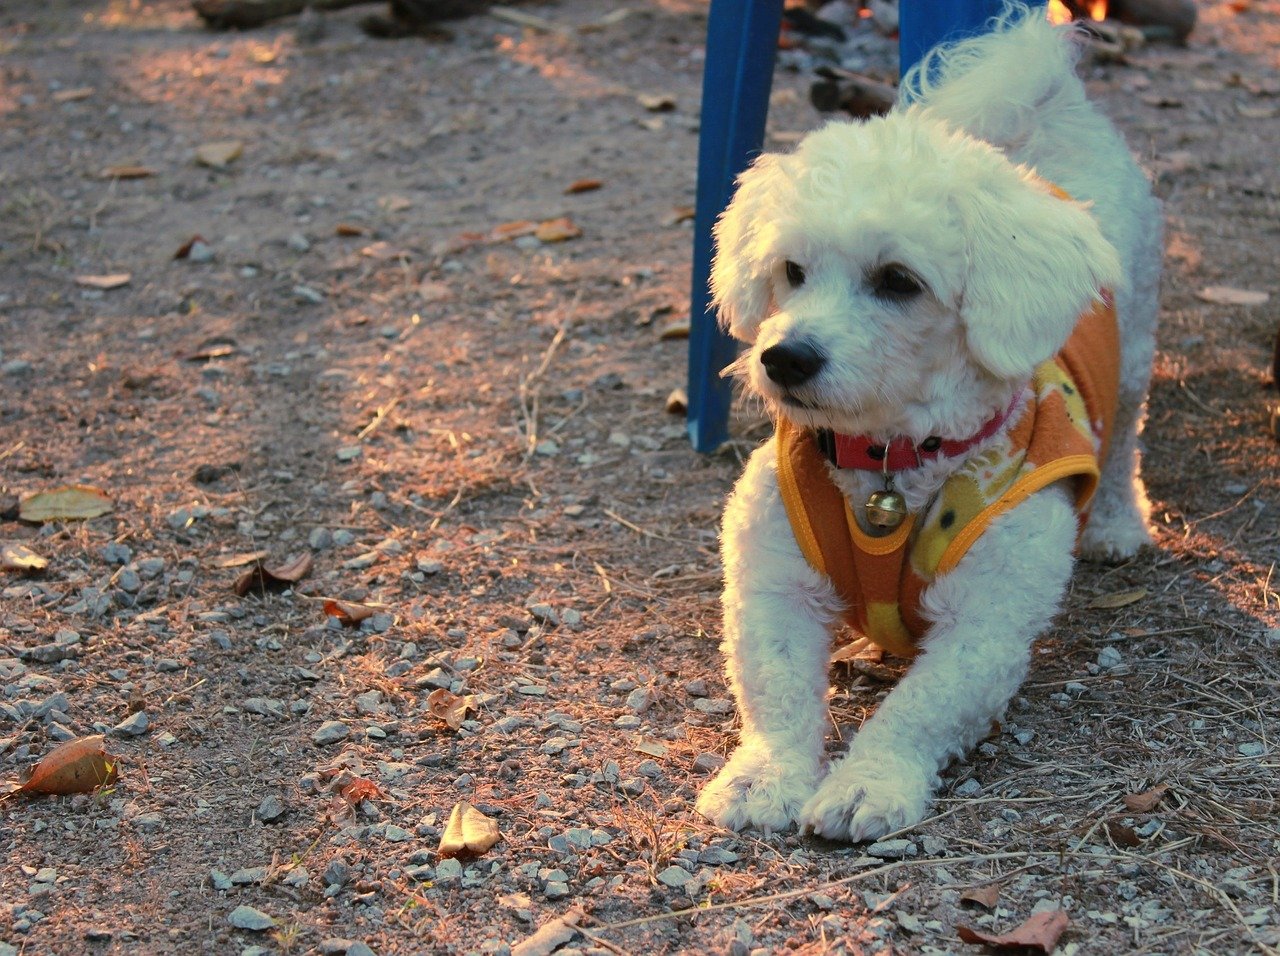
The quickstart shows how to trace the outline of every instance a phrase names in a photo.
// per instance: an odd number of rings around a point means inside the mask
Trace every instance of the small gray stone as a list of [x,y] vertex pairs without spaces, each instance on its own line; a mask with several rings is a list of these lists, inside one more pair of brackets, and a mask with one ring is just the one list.
[[945,840],[934,836],[923,836],[920,841],[923,852],[930,857],[937,857],[943,855],[947,849],[947,844]]
[[375,952],[368,945],[361,941],[355,941],[346,949],[346,956],[376,956]]
[[888,840],[877,841],[866,848],[866,853],[871,856],[887,859],[900,859],[905,857],[917,855],[918,850],[915,843],[905,838],[900,838]]
[[147,731],[149,724],[149,719],[144,711],[137,711],[113,727],[110,733],[115,736],[139,736]]
[[344,938],[330,937],[321,941],[319,945],[319,952],[325,956],[341,956],[349,951],[350,947],[353,945],[353,941]]
[[709,692],[707,682],[702,679],[697,679],[689,681],[685,685],[685,689],[686,693],[693,697],[700,698],[709,696]]
[[255,867],[241,868],[233,873],[230,878],[232,884],[237,885],[249,885],[261,883],[266,878],[268,870],[266,866],[257,866]]
[[455,881],[461,878],[463,869],[461,864],[456,858],[448,858],[441,860],[436,866],[435,871],[435,883],[447,883]]
[[332,546],[334,542],[333,535],[327,528],[321,527],[317,527],[312,529],[309,535],[308,540],[309,547],[314,550],[324,550]]
[[339,742],[347,738],[350,733],[350,729],[344,722],[334,720],[324,722],[313,736],[313,741],[318,745],[326,745]]
[[264,823],[275,821],[285,814],[285,805],[279,796],[272,794],[264,798],[257,809],[257,818]]
[[331,887],[344,885],[350,877],[350,868],[346,862],[340,858],[334,858],[327,866],[322,876],[324,884]]
[[697,858],[699,863],[711,865],[722,865],[738,861],[739,855],[722,847],[712,845],[704,848],[699,852]]
[[981,792],[981,786],[975,778],[968,778],[956,787],[953,791],[953,795],[959,797],[971,797],[976,795]]
[[1237,745],[1237,750],[1242,756],[1249,757],[1261,757],[1266,751],[1265,745],[1258,741],[1251,741]]
[[406,842],[412,839],[412,834],[406,830],[394,824],[388,824],[384,832],[384,838],[393,843]]
[[546,883],[543,892],[546,897],[552,899],[561,898],[569,895],[570,891],[567,883],[556,881]]
[[1110,670],[1120,665],[1123,659],[1119,650],[1113,646],[1107,646],[1100,651],[1097,657],[1098,666],[1104,669]]
[[103,560],[110,564],[127,565],[132,558],[132,550],[126,545],[115,542],[111,542],[101,548],[99,553]]
[[693,708],[701,713],[712,715],[726,715],[733,712],[733,704],[731,700],[720,698],[700,698],[693,701]]
[[632,730],[637,729],[642,726],[643,722],[638,716],[632,715],[624,715],[619,717],[613,722],[613,726],[619,729],[626,730]]
[[688,871],[679,866],[671,865],[657,875],[657,880],[667,886],[676,889],[683,888],[690,880],[692,876]]
[[713,753],[702,753],[697,756],[693,763],[693,769],[699,773],[708,774],[716,772],[725,766],[726,760],[723,756]]
[[282,883],[291,887],[300,888],[306,886],[310,879],[310,874],[305,866],[300,864],[291,868],[283,878]]
[[289,235],[286,240],[286,244],[289,249],[296,252],[303,253],[307,252],[311,248],[311,244],[307,237],[299,232],[294,232]]
[[228,918],[231,925],[237,928],[258,932],[273,928],[276,924],[275,920],[265,913],[247,905],[240,905],[235,908]]
[[134,828],[140,832],[156,832],[164,827],[164,818],[160,812],[153,811],[140,814],[132,818],[131,823]]
[[627,708],[637,714],[642,714],[649,709],[653,701],[653,693],[649,688],[643,687],[637,687],[629,693],[626,699],[626,704]]
[[213,868],[210,872],[210,881],[215,890],[229,890],[233,885],[230,877],[223,871]]

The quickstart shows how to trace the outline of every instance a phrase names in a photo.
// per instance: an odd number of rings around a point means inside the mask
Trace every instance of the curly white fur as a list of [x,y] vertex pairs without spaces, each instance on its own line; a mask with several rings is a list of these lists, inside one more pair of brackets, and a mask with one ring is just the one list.
[[[1122,342],[1120,410],[1082,548],[1092,556],[1127,557],[1149,540],[1136,446],[1153,351],[1161,245],[1159,205],[1116,131],[1086,102],[1068,32],[1050,26],[1040,13],[1017,9],[987,35],[944,51],[904,82],[904,101],[892,114],[864,123],[833,123],[807,137],[791,155],[764,155],[745,174],[719,226],[711,286],[722,321],[749,346],[738,370],[775,413],[803,425],[888,439],[966,438],[1023,388],[1033,369],[1063,346],[1077,318],[1104,287],[1114,290]],[[794,540],[777,488],[774,443],[756,451],[726,508],[723,533],[726,668],[742,719],[741,745],[699,798],[698,809],[721,826],[780,829],[796,822],[828,837],[858,840],[877,837],[922,819],[945,764],[966,752],[1002,711],[1025,675],[1031,642],[1051,621],[1070,577],[1077,522],[1064,489],[1053,486],[999,517],[956,567],[925,592],[923,652],[838,761],[823,770],[830,633],[842,609],[828,582],[808,565]],[[760,358],[768,348],[803,343],[822,357],[821,369],[802,382],[778,383]],[[914,511],[924,507],[963,459],[939,460],[898,476],[897,487]],[[881,479],[870,472],[844,471],[835,477],[857,512]],[[906,269],[923,290],[905,298],[884,293],[885,267]],[[1047,181],[1069,192],[1072,202],[1054,196]]]

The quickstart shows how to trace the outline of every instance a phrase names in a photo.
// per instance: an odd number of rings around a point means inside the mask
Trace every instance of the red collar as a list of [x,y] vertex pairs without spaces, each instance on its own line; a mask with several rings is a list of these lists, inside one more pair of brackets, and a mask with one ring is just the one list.
[[893,439],[887,445],[874,443],[869,436],[849,436],[822,429],[815,432],[818,449],[838,468],[892,473],[911,470],[933,459],[957,457],[996,434],[1008,420],[1024,393],[1020,389],[1005,409],[998,412],[975,434],[965,439],[943,439],[934,435],[917,444],[903,435]]

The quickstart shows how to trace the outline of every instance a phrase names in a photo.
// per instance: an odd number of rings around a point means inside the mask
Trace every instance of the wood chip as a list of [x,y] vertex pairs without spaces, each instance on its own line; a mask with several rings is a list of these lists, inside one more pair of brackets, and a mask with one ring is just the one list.
[[128,284],[131,280],[131,273],[119,273],[117,274],[89,275],[80,275],[75,277],[74,281],[79,286],[103,290],[112,290]]
[[1216,304],[1251,306],[1265,304],[1269,299],[1269,293],[1222,286],[1210,286],[1202,289],[1195,295],[1204,301]]

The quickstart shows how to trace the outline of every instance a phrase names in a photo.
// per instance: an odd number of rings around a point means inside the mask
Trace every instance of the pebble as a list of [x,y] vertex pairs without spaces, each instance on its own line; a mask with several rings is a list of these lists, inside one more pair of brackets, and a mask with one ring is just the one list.
[[1249,757],[1257,757],[1262,756],[1265,752],[1265,747],[1260,741],[1252,741],[1238,745],[1237,750],[1242,756]]
[[272,928],[276,925],[276,921],[266,913],[246,905],[240,905],[233,910],[228,919],[233,927],[258,932]]
[[700,754],[695,759],[693,763],[693,769],[699,773],[708,774],[713,773],[723,768],[726,762],[726,758],[721,755],[709,752]]
[[918,849],[915,843],[905,838],[878,841],[865,848],[868,855],[884,859],[900,859],[905,857],[917,855]]
[[701,698],[709,696],[709,689],[706,681],[701,679],[688,681],[684,686],[686,693],[693,697]]
[[461,864],[456,858],[448,858],[441,860],[436,866],[435,871],[435,883],[446,883],[461,879],[463,869]]
[[324,884],[330,887],[339,887],[345,884],[350,876],[350,866],[340,858],[334,858],[327,866],[322,876]]
[[693,705],[694,709],[702,713],[710,715],[726,715],[733,712],[733,704],[730,700],[722,698],[699,698],[694,700]]
[[953,795],[959,797],[969,797],[974,796],[981,792],[981,786],[975,778],[968,778],[956,787],[953,791]]
[[311,530],[308,537],[308,541],[309,547],[313,550],[324,550],[332,546],[334,542],[333,534],[327,528],[321,527],[316,527]]
[[699,863],[711,865],[722,865],[739,861],[739,855],[722,847],[712,845],[704,848],[699,852],[697,858]]
[[127,545],[111,542],[100,549],[99,553],[103,560],[110,564],[126,565],[131,561],[133,551]]
[[149,724],[149,719],[144,711],[137,711],[113,727],[110,733],[115,736],[139,736],[147,731]]
[[210,881],[215,890],[229,890],[233,885],[230,877],[223,871],[216,869],[210,869]]
[[546,897],[552,899],[561,898],[569,895],[570,891],[567,883],[558,881],[546,883],[543,892]]
[[344,462],[351,461],[361,456],[362,452],[361,446],[355,445],[341,447],[337,450],[336,455],[337,459]]
[[207,263],[212,261],[215,257],[215,251],[213,247],[201,240],[197,239],[191,243],[186,257],[189,262],[196,263]]
[[307,237],[299,232],[294,232],[287,237],[286,244],[289,249],[293,251],[303,253],[309,251],[311,244]]
[[330,937],[321,941],[319,945],[319,952],[325,956],[339,956],[348,952],[354,944],[353,941],[344,938],[334,937]]
[[930,857],[937,857],[943,855],[947,849],[947,845],[946,841],[938,837],[932,836],[925,836],[921,838],[921,846],[924,853]]
[[313,741],[318,745],[325,745],[339,742],[347,738],[350,733],[350,729],[344,722],[334,720],[324,722],[313,736]]
[[234,872],[230,878],[231,883],[235,885],[248,885],[261,883],[266,877],[268,871],[266,866],[255,866],[257,867],[242,868]]
[[648,710],[653,702],[653,693],[649,688],[643,687],[637,687],[629,693],[626,699],[626,707],[630,710],[637,714],[642,714]]
[[1097,657],[1097,662],[1098,666],[1104,669],[1112,669],[1120,665],[1123,659],[1119,650],[1113,646],[1107,646],[1100,651]]
[[265,823],[277,820],[285,814],[285,805],[279,796],[273,794],[265,797],[258,807],[256,812],[259,820]]
[[286,885],[297,888],[305,887],[310,882],[310,874],[306,867],[299,864],[290,869],[287,874],[283,877],[282,882]]
[[412,839],[412,834],[408,831],[394,824],[390,824],[385,828],[384,835],[385,839],[392,843],[406,842]]
[[682,888],[689,882],[692,877],[688,871],[681,867],[674,865],[670,865],[657,875],[657,880],[667,886],[676,889]]
[[161,813],[153,811],[137,815],[131,821],[133,827],[140,832],[154,832],[163,828],[164,824],[164,818]]
[[619,717],[613,722],[613,726],[619,729],[628,730],[632,730],[637,729],[642,726],[643,722],[638,716],[632,715],[624,715]]
[[356,539],[354,533],[346,529],[335,529],[332,535],[334,545],[340,547],[344,547],[354,543]]

